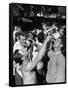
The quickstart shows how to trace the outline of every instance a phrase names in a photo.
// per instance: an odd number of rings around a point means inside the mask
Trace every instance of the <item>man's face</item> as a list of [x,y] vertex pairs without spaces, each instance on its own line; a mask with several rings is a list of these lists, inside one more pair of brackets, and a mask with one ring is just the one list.
[[59,38],[54,41],[54,46],[55,48],[60,46],[61,44],[61,38],[60,40]]
[[21,35],[20,37],[20,41],[21,45],[26,45],[26,37]]

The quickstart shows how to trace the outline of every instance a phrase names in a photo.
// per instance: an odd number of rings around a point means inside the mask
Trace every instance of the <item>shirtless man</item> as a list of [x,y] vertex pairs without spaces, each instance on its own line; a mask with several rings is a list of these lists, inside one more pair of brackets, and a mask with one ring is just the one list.
[[50,51],[48,54],[49,58],[50,56],[50,61],[48,63],[47,69],[48,69],[46,77],[47,83],[56,83],[65,82],[65,58],[61,52],[62,45],[61,40],[60,38],[56,38],[58,39],[54,40],[54,46],[53,44],[54,50],[55,51]]
[[34,70],[33,70],[36,66],[40,60],[41,60],[44,55],[46,50],[46,46],[51,37],[52,36],[47,36],[47,37],[43,44],[41,49],[38,53],[37,58],[36,56],[35,60],[30,62],[29,57],[28,59],[26,55],[26,58],[24,55],[22,58],[23,62],[20,69],[22,73],[23,79],[23,85],[37,84],[36,78],[36,74]]

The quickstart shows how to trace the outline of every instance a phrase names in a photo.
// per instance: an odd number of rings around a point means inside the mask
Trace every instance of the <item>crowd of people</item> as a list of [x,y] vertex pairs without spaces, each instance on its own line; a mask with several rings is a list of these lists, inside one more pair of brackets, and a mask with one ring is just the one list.
[[65,51],[65,39],[64,41],[65,35],[65,27],[66,29],[65,25],[57,26],[56,23],[54,23],[51,25],[47,25],[46,23],[42,23],[42,27],[40,28],[35,28],[32,30],[31,31],[29,30],[26,32],[22,30],[21,26],[16,26],[14,27],[13,36],[13,75],[15,78],[15,85],[33,85],[37,84],[37,85],[41,84],[54,83],[58,83],[65,82],[65,56],[66,58]]

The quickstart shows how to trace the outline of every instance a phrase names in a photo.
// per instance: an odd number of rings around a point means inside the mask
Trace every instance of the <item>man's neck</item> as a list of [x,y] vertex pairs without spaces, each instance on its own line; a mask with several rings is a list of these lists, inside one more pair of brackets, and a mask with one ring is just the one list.
[[61,54],[61,50],[57,50],[56,52],[55,50],[55,55],[59,54],[60,52]]

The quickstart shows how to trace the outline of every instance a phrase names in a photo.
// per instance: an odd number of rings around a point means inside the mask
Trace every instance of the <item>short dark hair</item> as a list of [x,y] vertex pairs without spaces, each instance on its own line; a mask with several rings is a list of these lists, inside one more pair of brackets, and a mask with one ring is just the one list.
[[44,36],[43,32],[40,32],[38,35],[38,41],[41,43],[43,43],[44,39]]
[[17,36],[20,40],[20,36],[25,36],[26,38],[26,35],[25,34],[21,32],[17,32],[16,34],[16,38]]

